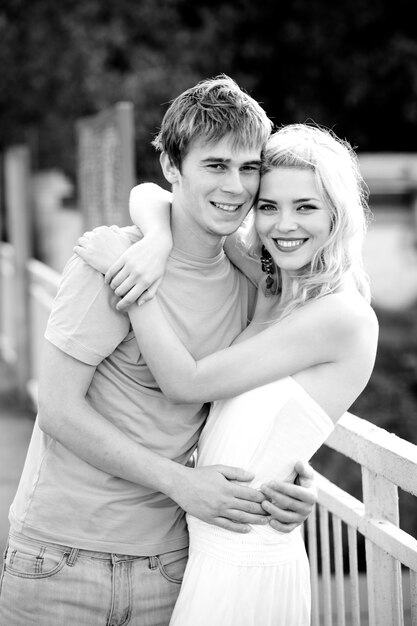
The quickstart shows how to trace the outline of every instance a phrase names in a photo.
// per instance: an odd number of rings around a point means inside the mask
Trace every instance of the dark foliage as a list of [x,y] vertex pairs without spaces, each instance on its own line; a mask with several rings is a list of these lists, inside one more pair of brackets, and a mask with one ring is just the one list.
[[139,180],[159,178],[159,168],[150,142],[164,111],[164,104],[184,89],[202,78],[224,72],[231,75],[260,101],[277,124],[310,119],[333,128],[361,150],[413,150],[417,119],[417,49],[411,0],[398,0],[394,5],[386,0],[341,0],[337,2],[298,0],[281,4],[268,0],[258,3],[246,0],[120,0],[116,2],[61,0],[3,0],[0,10],[0,59],[2,70],[2,88],[0,94],[0,147],[15,142],[30,141],[35,167],[62,167],[69,174],[75,174],[75,120],[121,100],[133,101],[136,114],[137,175]]

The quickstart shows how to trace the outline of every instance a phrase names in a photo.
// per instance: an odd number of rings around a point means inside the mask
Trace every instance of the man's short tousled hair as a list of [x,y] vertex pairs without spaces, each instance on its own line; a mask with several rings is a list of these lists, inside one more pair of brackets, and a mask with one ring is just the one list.
[[263,148],[270,135],[273,124],[259,103],[237,85],[235,81],[222,73],[214,78],[201,81],[193,87],[185,91],[173,100],[165,114],[159,131],[152,143],[158,151],[167,153],[172,163],[181,171],[181,165],[190,144],[194,139],[203,137],[207,143],[219,141],[226,136],[231,136],[235,148],[259,147]]

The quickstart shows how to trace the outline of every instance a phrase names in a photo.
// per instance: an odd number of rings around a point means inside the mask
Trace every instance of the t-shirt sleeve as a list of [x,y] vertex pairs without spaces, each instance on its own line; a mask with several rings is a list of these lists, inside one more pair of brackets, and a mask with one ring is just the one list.
[[125,338],[129,332],[130,324],[127,314],[119,312],[115,308],[118,299],[109,286],[105,284],[103,276],[88,265],[75,254],[68,262],[64,269],[60,284],[48,322],[45,334],[45,338],[58,348],[67,354],[89,365],[95,366],[112,353]]

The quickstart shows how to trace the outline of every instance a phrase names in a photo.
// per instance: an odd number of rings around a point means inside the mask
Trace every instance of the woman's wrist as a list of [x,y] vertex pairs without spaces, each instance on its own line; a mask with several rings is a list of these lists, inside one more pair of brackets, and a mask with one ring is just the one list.
[[147,232],[144,236],[148,241],[153,243],[161,256],[168,257],[172,249],[173,245],[173,241],[171,232],[162,232],[158,227]]

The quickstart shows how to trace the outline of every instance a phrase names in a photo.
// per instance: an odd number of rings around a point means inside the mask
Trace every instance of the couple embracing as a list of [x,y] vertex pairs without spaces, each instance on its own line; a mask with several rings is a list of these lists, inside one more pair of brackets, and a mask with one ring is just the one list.
[[[106,625],[308,626],[310,610],[309,567],[299,527],[315,503],[314,477],[307,462],[366,385],[374,364],[379,325],[369,304],[369,288],[361,263],[361,248],[366,226],[367,205],[355,155],[350,146],[329,131],[310,125],[290,125],[271,134],[272,124],[259,104],[224,75],[199,83],[176,98],[167,111],[154,144],[160,152],[162,169],[173,195],[152,185],[138,186],[132,193],[131,214],[136,227],[99,229],[82,237],[65,269],[46,332],[39,395],[39,411],[20,484],[10,511],[10,536],[4,562],[0,607],[0,621],[11,626]],[[136,272],[145,256],[147,271],[155,271],[148,291]],[[197,448],[196,466],[189,462]]]

